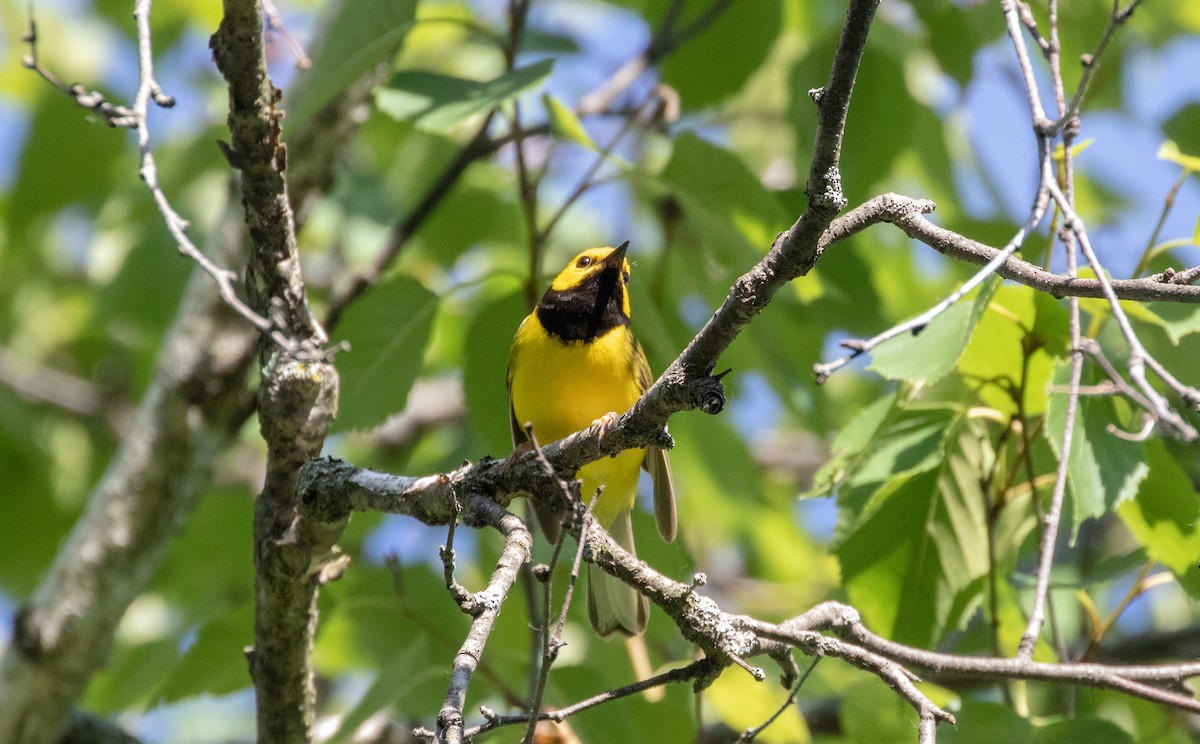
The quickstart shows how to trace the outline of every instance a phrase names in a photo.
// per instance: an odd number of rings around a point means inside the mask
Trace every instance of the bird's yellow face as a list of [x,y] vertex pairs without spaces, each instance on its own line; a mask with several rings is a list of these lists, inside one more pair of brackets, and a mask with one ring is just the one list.
[[568,290],[583,285],[591,278],[610,268],[619,268],[619,279],[622,284],[627,283],[630,272],[630,265],[625,256],[628,242],[617,248],[605,247],[590,248],[577,255],[556,277],[551,285],[551,289],[557,291]]

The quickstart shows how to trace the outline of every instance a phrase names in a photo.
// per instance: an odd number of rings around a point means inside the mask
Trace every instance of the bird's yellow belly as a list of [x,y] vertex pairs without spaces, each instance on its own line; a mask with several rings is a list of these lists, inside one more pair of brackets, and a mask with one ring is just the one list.
[[[518,424],[530,422],[539,443],[546,444],[586,428],[609,412],[624,413],[641,396],[636,373],[632,365],[627,330],[619,328],[591,342],[566,344],[546,336],[522,345],[519,332],[511,391],[513,408]],[[635,497],[640,465],[645,451],[637,449],[623,452],[612,458],[604,458],[580,468],[581,496],[585,502],[590,501],[598,486],[604,485],[604,494],[597,502],[594,515],[606,527],[621,509],[630,508]]]

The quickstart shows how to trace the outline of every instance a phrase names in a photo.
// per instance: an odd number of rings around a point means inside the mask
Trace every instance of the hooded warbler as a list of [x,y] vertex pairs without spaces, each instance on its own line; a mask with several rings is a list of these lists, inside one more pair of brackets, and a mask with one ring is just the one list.
[[[514,447],[527,441],[525,423],[530,423],[535,437],[542,443],[554,442],[609,416],[626,412],[653,381],[645,354],[630,329],[630,304],[627,288],[630,272],[625,243],[618,247],[591,248],[580,253],[558,274],[532,313],[520,324],[511,349],[507,377]],[[628,552],[635,552],[630,512],[634,504],[640,468],[648,470],[654,482],[654,507],[659,534],[668,542],[675,538],[676,514],[671,471],[666,451],[653,447],[633,449],[585,465],[578,472],[583,502],[589,502],[599,486],[604,488],[594,507],[594,516]],[[587,598],[590,622],[599,635],[606,638],[616,633],[634,637],[645,630],[648,604],[643,596],[616,578],[602,572],[589,570]],[[561,530],[558,514],[535,505],[539,523],[548,539],[556,542]]]

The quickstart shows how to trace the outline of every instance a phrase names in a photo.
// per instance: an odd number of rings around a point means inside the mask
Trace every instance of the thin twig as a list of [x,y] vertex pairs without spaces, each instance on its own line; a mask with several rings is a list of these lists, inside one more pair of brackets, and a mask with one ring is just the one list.
[[280,35],[296,59],[296,68],[307,69],[312,66],[312,62],[301,45],[297,41],[288,31],[273,0],[260,0],[267,20],[267,27],[272,31]]
[[1154,249],[1157,244],[1159,236],[1169,214],[1174,205],[1178,191],[1191,175],[1191,171],[1184,169],[1177,180],[1173,184],[1168,191],[1157,221],[1138,263],[1131,274],[1131,278],[1136,278],[1144,272],[1155,252]]
[[735,740],[735,744],[740,744],[754,741],[760,733],[775,722],[793,703],[800,690],[821,659],[822,658],[818,656],[813,658],[810,664],[796,683],[783,703],[766,721],[759,725],[746,730]]
[[1081,56],[1083,72],[1072,99],[1056,121],[1045,121],[1039,119],[1034,123],[1039,132],[1047,136],[1052,136],[1067,127],[1078,114],[1092,78],[1101,57],[1115,34],[1116,30],[1130,18],[1142,0],[1134,0],[1122,9],[1114,2],[1114,11],[1095,51]]
[[[842,347],[851,349],[851,353],[827,363],[816,364],[813,368],[818,384],[825,382],[829,376],[863,354],[871,352],[881,344],[906,333],[919,334],[935,319],[1001,268],[1023,244],[1026,237],[1041,221],[1045,214],[1049,202],[1046,184],[1051,177],[1049,149],[1043,145],[1040,154],[1040,182],[1028,217],[1010,241],[967,281],[944,299],[920,315],[896,325],[867,340],[848,340],[841,343]],[[932,211],[932,202],[928,208],[920,211]]]
[[495,503],[484,499],[473,499],[467,506],[467,524],[492,526],[505,537],[505,546],[487,587],[479,593],[480,610],[473,620],[468,634],[454,660],[449,687],[437,720],[437,740],[456,744],[464,740],[463,711],[467,691],[472,675],[478,665],[495,620],[509,591],[515,582],[521,566],[528,561],[532,548],[532,535],[521,520]]
[[[1019,658],[1031,660],[1045,620],[1046,608],[1050,601],[1049,587],[1067,482],[1077,416],[1080,385],[1082,380],[1083,356],[1080,348],[1081,326],[1078,298],[1070,297],[1069,302],[1069,323],[1071,368],[1063,431],[1059,449],[1059,459],[1049,508],[1040,519],[1039,561],[1032,605],[1026,628],[1018,645],[1017,654]],[[1046,51],[1059,112],[1063,111],[1065,94],[1062,79],[1057,0],[1051,0],[1049,7],[1049,45]],[[1071,147],[1076,127],[1072,126],[1063,130],[1063,154],[1060,171],[1067,202],[1073,205],[1073,158]],[[1069,230],[1056,231],[1065,249],[1068,277],[1073,278],[1078,274],[1074,236]],[[1048,150],[1047,134],[1038,133],[1039,146]],[[1026,91],[1032,100],[1041,100],[1037,88]],[[1023,42],[1013,39],[1017,48],[1023,48]]]
[[1084,255],[1094,272],[1120,330],[1130,350],[1127,366],[1128,372],[1135,385],[1152,404],[1149,411],[1167,431],[1186,441],[1194,440],[1197,436],[1197,431],[1174,411],[1165,398],[1152,387],[1146,378],[1145,370],[1148,366],[1154,372],[1185,401],[1190,405],[1200,402],[1200,391],[1181,383],[1147,352],[1131,325],[1122,307],[1103,266],[1099,261],[1092,247],[1084,224],[1056,184],[1051,184],[1051,194],[1064,214],[1066,227],[1073,233]]
[[[464,733],[468,739],[500,727],[518,724],[527,724],[530,720],[562,722],[572,715],[608,702],[630,696],[652,688],[674,683],[704,679],[720,668],[712,659],[704,658],[683,667],[670,670],[657,676],[608,691],[556,710],[538,714],[535,718],[531,713],[502,716],[485,707],[480,709],[487,721],[482,724],[467,729]],[[427,730],[417,729],[414,734],[420,736],[429,736]]]
[[181,254],[194,262],[212,277],[224,302],[287,353],[300,360],[325,359],[325,353],[291,337],[277,324],[257,312],[238,296],[236,286],[238,279],[236,272],[220,267],[203,253],[186,234],[189,224],[174,209],[158,183],[156,163],[151,149],[147,115],[150,101],[163,108],[174,107],[174,99],[164,93],[154,78],[150,22],[151,0],[136,0],[134,11],[137,32],[138,84],[132,108],[110,104],[100,92],[88,90],[79,84],[66,85],[40,64],[37,48],[38,36],[31,3],[29,28],[24,38],[31,51],[22,63],[74,100],[79,105],[96,113],[110,126],[131,128],[135,131],[139,152],[139,173]]

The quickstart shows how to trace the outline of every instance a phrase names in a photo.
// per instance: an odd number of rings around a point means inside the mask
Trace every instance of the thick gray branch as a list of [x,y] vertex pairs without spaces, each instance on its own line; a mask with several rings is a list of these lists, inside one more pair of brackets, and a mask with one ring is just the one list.
[[158,567],[172,538],[191,513],[199,494],[210,479],[214,458],[232,440],[250,410],[247,379],[257,333],[223,303],[208,276],[194,272],[177,316],[167,335],[154,379],[141,402],[134,423],[45,578],[18,617],[12,645],[0,664],[0,741],[27,744],[48,744],[58,739],[70,711],[93,674],[107,662],[115,626]]
[[320,354],[327,337],[308,307],[296,249],[295,227],[285,177],[287,151],[280,138],[281,111],[276,108],[280,95],[267,74],[262,26],[263,10],[258,0],[225,0],[223,20],[210,42],[217,65],[228,83],[230,144],[225,149],[230,164],[241,171],[242,201],[253,250],[247,268],[248,295],[256,310],[273,319],[306,353],[298,355],[276,346],[263,348],[258,418],[268,449],[267,478],[255,508],[254,531],[256,579],[255,646],[250,656],[251,675],[255,684],[259,741],[268,744],[295,744],[311,741],[315,699],[310,656],[316,620],[317,587],[344,567],[333,546],[341,530],[298,518],[294,510],[298,469],[306,460],[318,454],[337,408],[338,378],[335,367]]

